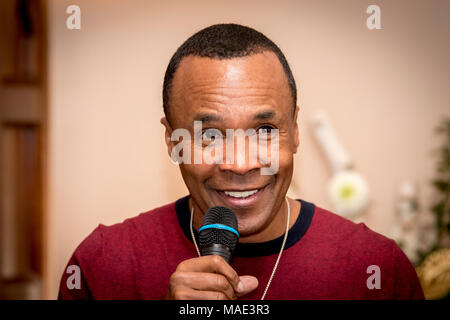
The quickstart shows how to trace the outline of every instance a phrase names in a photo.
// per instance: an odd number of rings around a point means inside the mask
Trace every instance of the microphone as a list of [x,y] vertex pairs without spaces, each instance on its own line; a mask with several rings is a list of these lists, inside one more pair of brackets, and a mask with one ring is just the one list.
[[210,208],[207,210],[203,219],[202,226],[199,230],[199,244],[201,256],[216,254],[224,258],[229,264],[230,262],[239,237],[237,219],[233,210],[229,208],[220,206],[216,206]]

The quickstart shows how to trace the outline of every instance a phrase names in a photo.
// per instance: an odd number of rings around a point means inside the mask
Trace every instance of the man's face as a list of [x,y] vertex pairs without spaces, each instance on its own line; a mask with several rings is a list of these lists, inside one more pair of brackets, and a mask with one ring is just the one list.
[[[231,164],[207,164],[203,161],[199,164],[181,164],[180,169],[195,206],[204,212],[210,207],[219,205],[231,208],[236,212],[241,237],[257,234],[269,224],[279,210],[291,181],[293,170],[293,156],[298,146],[297,108],[293,114],[292,97],[284,71],[275,54],[270,51],[245,57],[219,60],[199,57],[184,57],[180,64],[173,79],[170,97],[170,123],[163,118],[162,122],[166,127],[166,140],[170,154],[176,142],[169,141],[172,131],[181,128],[187,129],[194,138],[194,120],[202,120],[202,130],[217,129],[225,136],[227,129],[255,129],[257,135],[262,134],[261,129],[279,129],[279,147],[278,151],[279,161],[278,171],[272,175],[261,175],[261,168],[268,165],[259,161],[251,163],[247,154],[244,161],[237,161],[238,153]],[[240,192],[247,191],[256,192],[246,197]],[[248,154],[248,137],[246,150]]]

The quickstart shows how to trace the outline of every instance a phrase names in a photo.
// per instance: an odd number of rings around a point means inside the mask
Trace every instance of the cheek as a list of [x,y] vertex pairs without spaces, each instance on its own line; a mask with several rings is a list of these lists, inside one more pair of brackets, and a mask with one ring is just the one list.
[[290,148],[286,146],[285,148],[280,148],[279,155],[279,164],[280,170],[287,171],[287,170],[291,170],[293,167],[293,154]]
[[203,186],[203,182],[213,175],[213,168],[211,165],[195,164],[180,164],[180,170],[184,180],[189,189],[197,189],[197,190]]

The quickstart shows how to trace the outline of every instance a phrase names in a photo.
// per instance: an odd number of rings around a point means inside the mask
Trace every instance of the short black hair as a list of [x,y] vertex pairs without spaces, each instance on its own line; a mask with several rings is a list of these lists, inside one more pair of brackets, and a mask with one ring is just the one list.
[[277,57],[281,64],[287,77],[293,101],[294,113],[297,102],[297,93],[296,84],[292,73],[288,63],[284,55],[277,45],[263,34],[251,28],[236,24],[216,24],[203,29],[199,31],[186,40],[176,51],[172,57],[165,72],[163,87],[163,105],[165,117],[169,120],[169,101],[170,91],[175,72],[184,57],[193,56],[206,57],[216,59],[227,59],[239,57],[243,57],[267,51],[273,52]]

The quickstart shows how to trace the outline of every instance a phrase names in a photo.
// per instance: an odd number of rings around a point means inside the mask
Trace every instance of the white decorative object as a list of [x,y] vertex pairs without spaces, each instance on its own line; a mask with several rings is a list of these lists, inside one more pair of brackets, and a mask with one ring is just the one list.
[[340,142],[331,124],[326,116],[322,113],[318,113],[313,117],[312,122],[314,134],[330,165],[333,172],[333,176],[328,186],[328,193],[331,201],[334,207],[335,212],[347,218],[354,219],[358,217],[368,205],[370,197],[369,187],[364,178],[357,172],[351,170],[352,164],[350,157],[348,153]]
[[334,175],[328,185],[328,193],[336,212],[347,218],[355,219],[368,204],[369,200],[369,189],[367,184],[363,177],[356,172],[348,170],[343,170]]
[[315,136],[319,143],[334,173],[344,170],[349,169],[351,165],[351,160],[349,155],[340,142],[331,124],[325,114],[321,113],[317,113],[312,119],[312,122]]

